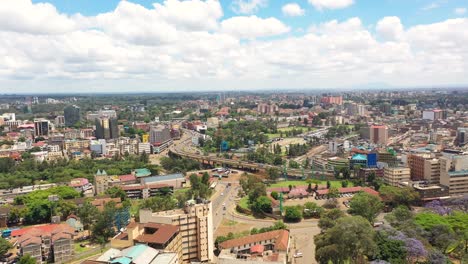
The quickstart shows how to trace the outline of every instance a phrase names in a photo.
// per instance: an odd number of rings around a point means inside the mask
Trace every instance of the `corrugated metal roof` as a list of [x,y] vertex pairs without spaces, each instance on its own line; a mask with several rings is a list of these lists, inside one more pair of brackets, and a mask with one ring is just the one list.
[[170,174],[166,175],[154,176],[148,177],[143,179],[143,183],[147,183],[163,181],[179,179],[185,179],[183,175],[184,174],[178,173],[174,174]]

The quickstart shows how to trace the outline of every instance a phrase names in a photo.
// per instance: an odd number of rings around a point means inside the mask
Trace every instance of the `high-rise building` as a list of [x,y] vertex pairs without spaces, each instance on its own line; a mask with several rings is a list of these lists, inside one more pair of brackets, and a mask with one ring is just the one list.
[[457,129],[457,134],[456,141],[457,145],[462,146],[466,145],[468,142],[468,128],[466,127],[461,127]]
[[55,122],[55,126],[60,127],[64,125],[65,123],[65,117],[63,116],[57,116],[54,121]]
[[169,146],[173,143],[173,142],[170,129],[168,127],[161,125],[157,125],[159,126],[155,126],[151,127],[150,134],[150,142],[152,146],[153,144],[153,150],[155,153],[159,153],[163,151]]
[[39,136],[47,136],[49,133],[49,121],[44,119],[37,119],[35,120],[34,121],[34,133],[36,137]]
[[460,196],[468,194],[468,155],[452,155],[450,156],[445,156],[440,158],[440,183],[449,187],[450,196]]
[[153,213],[151,210],[145,209],[140,209],[140,223],[155,223],[175,225],[179,227],[179,231],[182,235],[182,257],[183,263],[197,262],[209,262],[213,260],[213,251],[214,247],[213,232],[213,224],[212,205],[210,201],[202,201],[196,202],[192,200],[187,202],[183,210],[180,209]]
[[384,182],[389,185],[394,186],[398,186],[400,182],[405,182],[410,181],[411,176],[410,172],[410,168],[404,167],[385,167],[384,170]]
[[411,170],[411,180],[416,181],[426,181],[431,184],[440,184],[440,164],[438,159],[434,158],[429,154],[413,154],[408,156],[408,164]]
[[102,117],[100,118],[96,118],[95,120],[96,130],[95,135],[97,139],[114,139],[119,137],[118,123],[117,119],[113,118]]
[[69,105],[64,109],[65,125],[68,126],[72,126],[76,124],[76,123],[80,121],[80,109],[78,106],[74,105]]
[[383,144],[383,145],[387,144],[388,138],[388,127],[384,125],[371,125],[370,128],[369,134],[371,142],[377,144]]

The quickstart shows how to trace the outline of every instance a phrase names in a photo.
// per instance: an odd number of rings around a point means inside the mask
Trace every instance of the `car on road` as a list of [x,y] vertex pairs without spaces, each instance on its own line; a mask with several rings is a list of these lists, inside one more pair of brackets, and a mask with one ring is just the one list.
[[222,196],[225,194],[223,193],[219,194]]
[[299,252],[296,252],[293,256],[294,258],[298,258],[303,257],[303,253]]

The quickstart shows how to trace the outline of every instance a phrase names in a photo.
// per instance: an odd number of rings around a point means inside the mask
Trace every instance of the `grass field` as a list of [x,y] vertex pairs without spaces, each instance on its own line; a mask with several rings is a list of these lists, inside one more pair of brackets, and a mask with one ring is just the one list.
[[[280,128],[279,127],[278,132],[280,131],[283,132],[290,131],[294,129],[302,129],[303,132],[306,132],[308,130],[307,127],[294,126],[292,127]],[[269,139],[277,138],[280,137],[280,133],[275,133],[273,134],[265,134],[267,135]],[[315,128],[311,128],[310,132],[311,131],[317,130]]]
[[239,202],[239,205],[240,207],[245,209],[249,209],[248,204],[248,196],[244,196]]
[[[289,185],[298,186],[306,186],[309,184],[305,181],[297,180],[293,181],[283,181],[272,184],[271,185],[270,187],[288,187]],[[341,188],[341,181],[330,181],[332,187]],[[320,185],[326,185],[326,181],[321,181],[317,184]],[[353,187],[353,183],[349,181],[348,182],[348,187]],[[313,182],[312,186],[316,185]]]

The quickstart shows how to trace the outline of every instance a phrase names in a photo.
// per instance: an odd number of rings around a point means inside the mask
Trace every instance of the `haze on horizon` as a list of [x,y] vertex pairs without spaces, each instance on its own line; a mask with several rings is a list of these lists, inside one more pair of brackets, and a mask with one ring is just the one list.
[[62,93],[199,91],[293,89],[437,87],[466,87],[468,83],[468,3],[462,0],[440,1],[416,1],[328,0],[236,0],[232,1],[204,0],[139,0],[125,1],[111,0],[99,3],[91,0],[76,1],[66,0],[4,0],[0,6],[0,93]]

